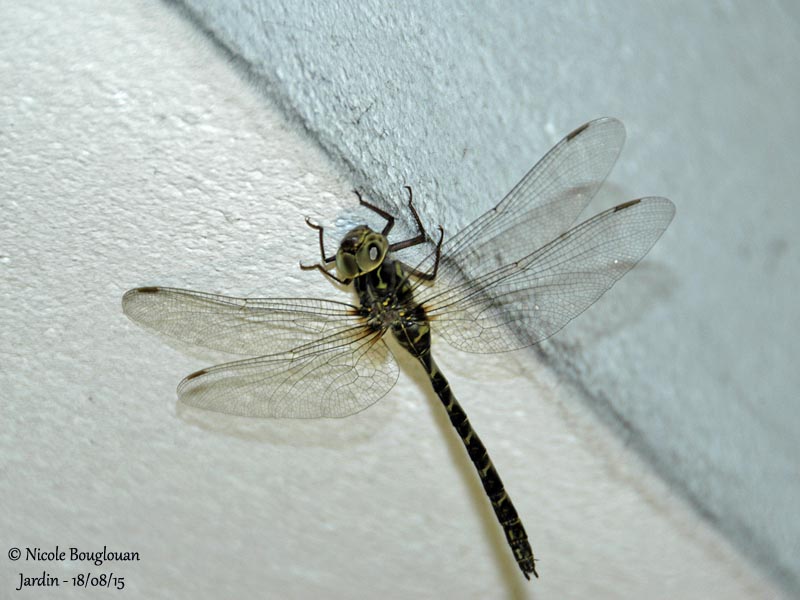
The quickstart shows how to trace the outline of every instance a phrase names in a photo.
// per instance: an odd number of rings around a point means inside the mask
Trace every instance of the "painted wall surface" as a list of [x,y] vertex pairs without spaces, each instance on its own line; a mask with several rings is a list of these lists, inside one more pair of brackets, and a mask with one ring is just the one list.
[[582,387],[589,402],[708,517],[774,573],[800,590],[800,524],[795,507],[799,505],[800,373],[795,367],[800,327],[796,301],[800,248],[794,243],[800,184],[793,145],[800,135],[799,94],[800,11],[796,3],[596,3],[572,2],[535,6],[523,1],[478,8],[461,2],[414,3],[390,10],[381,2],[317,3],[185,0],[192,13],[255,74],[328,150],[362,176],[366,185],[396,204],[402,202],[401,184],[412,183],[431,223],[463,223],[495,203],[556,139],[584,121],[608,114],[624,120],[630,139],[606,190],[589,211],[644,195],[666,195],[676,203],[679,215],[648,260],[594,308],[544,347],[549,364]]
[[[59,579],[63,597],[85,597],[70,578],[88,571],[123,577],[129,598],[308,597],[768,597],[798,590],[797,444],[796,312],[791,301],[799,254],[792,237],[798,176],[790,150],[798,133],[798,16],[790,4],[753,8],[713,3],[665,12],[659,5],[489,9],[444,5],[389,10],[375,2],[316,5],[194,1],[185,12],[168,3],[8,3],[0,8],[0,343],[0,483],[1,597],[43,570]],[[591,211],[647,193],[669,196],[678,206],[678,218],[644,263],[540,351],[481,358],[439,347],[439,361],[489,449],[532,536],[542,578],[528,585],[516,569],[464,452],[418,368],[405,359],[396,389],[374,407],[349,419],[303,423],[255,421],[194,412],[175,404],[174,384],[212,357],[183,355],[127,322],[118,304],[125,289],[160,283],[240,295],[350,297],[296,264],[317,259],[316,235],[302,221],[307,214],[330,228],[331,240],[365,214],[355,210],[354,184],[388,205],[403,203],[402,184],[412,184],[426,224],[456,229],[496,202],[559,137],[587,119],[614,114],[628,124],[629,144]],[[26,548],[136,551],[139,562],[26,561]]]

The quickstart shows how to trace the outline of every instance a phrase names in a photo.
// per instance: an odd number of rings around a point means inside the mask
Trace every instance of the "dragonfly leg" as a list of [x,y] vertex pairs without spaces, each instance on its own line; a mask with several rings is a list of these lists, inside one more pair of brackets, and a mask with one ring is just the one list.
[[434,265],[430,272],[424,272],[403,263],[404,266],[409,273],[419,279],[427,281],[432,281],[436,278],[438,271],[441,255],[441,248],[443,241],[444,232],[443,228],[439,225],[440,237],[436,247],[436,253]]
[[324,231],[324,227],[311,221],[307,216],[304,220],[309,227],[318,231],[319,242],[320,252],[323,264],[328,264],[334,262],[336,256],[326,257],[324,245],[324,240],[323,235]]
[[394,251],[418,245],[424,242],[427,238],[427,234],[419,216],[413,203],[413,193],[411,187],[406,185],[405,188],[408,192],[409,196],[408,206],[411,211],[418,228],[418,235],[412,238],[390,245],[390,251]]
[[360,205],[368,208],[382,217],[386,219],[387,223],[381,233],[386,237],[393,227],[395,220],[394,216],[374,205],[364,200],[358,190],[353,190],[359,200]]
[[303,270],[319,270],[326,276],[337,283],[344,285],[351,283],[352,279],[340,279],[329,270],[319,263],[312,265],[305,265],[300,262],[300,268]]
[[323,262],[312,265],[304,265],[301,261],[299,266],[303,270],[319,270],[325,275],[336,282],[344,285],[349,284],[351,280],[344,279],[340,279],[323,265],[329,264],[335,261],[335,256],[330,257],[326,257],[323,234],[324,230],[323,226],[312,222],[307,216],[305,220],[308,226],[318,231],[320,253],[322,261]]
[[[399,242],[390,245],[389,250],[394,251],[418,245],[424,242],[427,238],[427,234],[419,216],[413,203],[413,195],[411,187],[406,185],[405,188],[408,192],[409,196],[409,200],[408,204],[418,228],[418,235],[412,238]],[[381,233],[385,236],[390,232],[394,225],[395,219],[393,215],[364,200],[358,190],[353,190],[357,196],[361,205],[366,207],[386,219],[387,223]]]
[[413,195],[412,188],[406,184],[404,188],[408,191],[409,199],[408,205],[416,222],[418,229],[419,235],[425,238],[427,234],[419,216],[413,203]]

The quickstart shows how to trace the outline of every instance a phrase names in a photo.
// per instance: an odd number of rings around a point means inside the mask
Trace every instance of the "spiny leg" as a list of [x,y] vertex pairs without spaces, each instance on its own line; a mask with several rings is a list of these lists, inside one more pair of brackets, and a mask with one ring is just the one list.
[[[428,236],[423,224],[413,203],[413,195],[412,188],[406,184],[405,188],[408,192],[409,196],[408,206],[411,211],[418,228],[418,235],[407,240],[390,245],[389,250],[395,251],[424,243]],[[439,266],[444,233],[443,228],[439,225],[440,238],[437,244],[436,249],[435,263],[431,272],[424,272],[404,264],[408,272],[419,279],[427,281],[433,281],[436,277]]]
[[406,185],[405,188],[408,192],[409,196],[409,200],[408,204],[418,228],[418,235],[405,241],[395,243],[390,246],[390,251],[394,251],[418,245],[424,242],[427,238],[427,234],[419,216],[413,203],[413,193],[411,187]]
[[329,264],[335,261],[335,256],[330,257],[326,257],[324,245],[324,227],[311,221],[307,216],[305,219],[306,223],[309,227],[318,231],[319,245],[322,262],[311,265],[305,265],[300,261],[300,268],[303,270],[318,270],[334,281],[341,284],[346,284],[350,283],[350,280],[344,279],[340,279],[323,265]]
[[382,217],[387,221],[387,223],[381,233],[386,237],[394,225],[395,219],[393,215],[364,200],[358,190],[353,190],[359,200],[360,205],[368,208]]
[[[412,188],[407,185],[403,187],[408,191],[409,197],[408,206],[417,225],[418,231],[418,235],[403,241],[392,244],[388,247],[390,251],[395,251],[415,246],[425,242],[427,238],[427,233],[415,207],[413,203],[413,195]],[[436,256],[434,266],[432,272],[424,272],[403,263],[408,273],[422,280],[431,281],[435,279],[439,265],[444,232],[442,227],[439,225],[440,237],[436,247]],[[387,235],[394,225],[395,220],[393,215],[364,200],[358,190],[353,190],[357,196],[361,205],[367,207],[387,220],[387,224],[382,232],[382,235]]]
[[441,248],[443,241],[444,232],[442,227],[439,225],[440,237],[436,247],[436,252],[434,265],[432,271],[428,272],[421,271],[404,263],[403,264],[408,273],[416,277],[421,280],[432,281],[436,278],[438,271],[441,255]]
[[339,284],[346,285],[352,282],[352,279],[340,279],[329,270],[324,267],[319,263],[312,265],[304,265],[300,262],[300,268],[304,270],[318,270],[333,281]]
[[[412,238],[399,242],[390,245],[389,250],[394,251],[418,245],[426,241],[427,234],[413,202],[413,193],[411,187],[407,185],[403,187],[408,191],[409,197],[408,205],[410,209],[418,228],[418,235]],[[361,205],[371,210],[388,221],[381,234],[386,236],[394,226],[395,220],[394,216],[374,205],[364,200],[358,190],[353,190],[357,196]]]
[[322,262],[324,264],[328,264],[335,261],[335,256],[327,257],[324,246],[324,240],[323,236],[324,232],[324,227],[318,224],[312,222],[310,218],[306,217],[305,220],[306,223],[309,227],[318,231],[319,245]]

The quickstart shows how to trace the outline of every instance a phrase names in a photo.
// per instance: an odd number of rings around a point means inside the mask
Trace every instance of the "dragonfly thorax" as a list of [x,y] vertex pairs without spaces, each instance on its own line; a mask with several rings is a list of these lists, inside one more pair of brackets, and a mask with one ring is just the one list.
[[335,257],[335,263],[338,276],[342,279],[349,280],[373,271],[382,264],[387,253],[389,245],[387,238],[382,234],[374,231],[365,225],[361,225],[348,232],[342,240]]

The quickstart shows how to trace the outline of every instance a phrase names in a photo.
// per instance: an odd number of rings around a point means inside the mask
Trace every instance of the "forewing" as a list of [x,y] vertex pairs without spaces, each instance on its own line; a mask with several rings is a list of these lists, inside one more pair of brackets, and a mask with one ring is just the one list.
[[384,396],[394,385],[398,376],[398,368],[385,343],[380,338],[382,333],[365,330],[350,341],[331,348],[313,344],[293,352],[234,362],[204,369],[185,378],[178,387],[178,394],[181,401],[189,405],[206,410],[248,417],[283,418],[344,417],[363,410]]
[[646,198],[625,203],[601,213],[577,226],[535,251],[503,267],[468,277],[458,276],[450,287],[419,288],[418,299],[425,306],[435,332],[459,349],[478,353],[506,351],[534,344],[552,335],[593,303],[644,256],[662,234],[674,216],[674,205],[666,198]]
[[332,345],[338,344],[340,336],[349,336],[351,331],[359,331],[364,327],[355,307],[345,303],[316,299],[293,298],[289,299],[274,298],[246,299],[164,287],[147,287],[130,290],[122,297],[123,312],[132,320],[143,327],[187,344],[208,348],[235,355],[254,356],[283,352],[310,342],[328,339]]
[[445,236],[439,274],[442,285],[446,287],[453,281],[499,268],[529,254],[549,242],[569,228],[594,196],[613,166],[624,144],[625,130],[621,122],[612,118],[602,118],[587,123],[570,133],[548,152],[522,179],[499,204],[452,237]]

